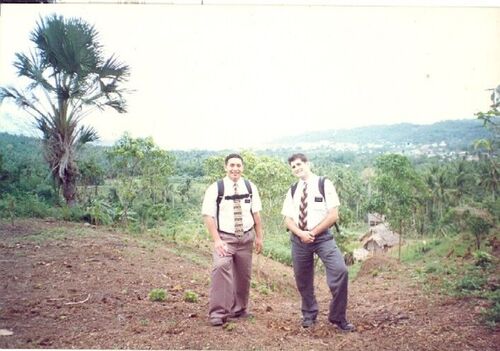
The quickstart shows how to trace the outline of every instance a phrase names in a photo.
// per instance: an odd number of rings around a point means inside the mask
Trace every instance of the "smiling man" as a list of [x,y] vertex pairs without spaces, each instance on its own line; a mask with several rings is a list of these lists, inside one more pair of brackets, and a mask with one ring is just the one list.
[[254,184],[242,177],[244,166],[242,157],[238,154],[230,154],[225,159],[225,166],[226,176],[209,186],[205,193],[202,208],[202,213],[205,224],[214,242],[213,263],[209,303],[209,319],[212,326],[221,326],[230,318],[246,318],[250,316],[248,306],[252,261],[252,249],[255,243],[255,250],[257,254],[261,252],[263,247],[263,235],[260,214],[262,207],[258,191]]
[[346,315],[348,284],[348,272],[341,253],[329,228],[338,220],[339,199],[334,186],[330,180],[319,177],[311,172],[310,165],[307,158],[304,154],[299,153],[293,155],[288,159],[293,175],[300,179],[291,187],[286,196],[283,206],[282,213],[285,218],[285,223],[291,233],[293,268],[297,287],[302,298],[302,327],[307,328],[313,326],[316,321],[318,313],[318,306],[314,292],[314,254],[318,255],[324,265],[326,272],[327,283],[332,294],[329,310],[328,320],[342,331],[354,331],[356,327],[347,321]]

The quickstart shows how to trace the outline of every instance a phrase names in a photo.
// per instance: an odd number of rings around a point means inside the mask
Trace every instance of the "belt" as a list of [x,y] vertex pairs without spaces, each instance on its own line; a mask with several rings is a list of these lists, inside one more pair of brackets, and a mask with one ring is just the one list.
[[[235,236],[237,234],[233,233],[227,232],[219,230],[219,233],[228,234],[226,235],[231,235]],[[254,229],[252,228],[246,231],[244,231],[244,235],[252,231]]]

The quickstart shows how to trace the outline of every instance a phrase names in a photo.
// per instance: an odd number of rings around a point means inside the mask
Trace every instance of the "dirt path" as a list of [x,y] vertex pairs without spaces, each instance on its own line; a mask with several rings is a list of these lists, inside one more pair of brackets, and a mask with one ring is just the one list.
[[[127,235],[70,223],[27,220],[17,222],[15,226],[0,221],[0,330],[11,330],[14,335],[0,336],[0,348],[173,349],[306,350],[497,350],[500,343],[499,333],[483,327],[478,323],[478,312],[465,301],[426,295],[410,279],[404,267],[383,259],[367,261],[356,280],[350,284],[349,317],[358,326],[358,332],[343,335],[325,322],[329,298],[323,281],[318,282],[318,299],[321,310],[318,324],[313,328],[304,330],[299,326],[300,314],[299,299],[294,287],[291,269],[261,257],[255,264],[256,270],[251,296],[254,319],[232,323],[226,329],[210,327],[206,319],[210,261],[207,250],[196,251],[163,242],[139,241]],[[163,288],[169,293],[166,302],[150,302],[147,294],[154,288]],[[198,303],[183,302],[185,290],[193,290],[201,296]],[[48,241],[36,238],[51,237]]]

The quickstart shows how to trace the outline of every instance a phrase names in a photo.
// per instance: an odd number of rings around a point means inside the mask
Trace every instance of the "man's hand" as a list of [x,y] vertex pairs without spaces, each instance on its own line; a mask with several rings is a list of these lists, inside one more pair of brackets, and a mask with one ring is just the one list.
[[223,257],[228,255],[228,251],[227,244],[223,241],[221,239],[214,241],[214,248],[215,250],[219,256],[219,257]]
[[262,252],[263,246],[263,239],[261,238],[256,237],[255,240],[255,244],[254,242],[255,247],[255,251],[258,255],[259,254]]
[[303,243],[310,243],[314,242],[315,236],[309,231],[300,231],[298,234],[298,235],[300,239]]

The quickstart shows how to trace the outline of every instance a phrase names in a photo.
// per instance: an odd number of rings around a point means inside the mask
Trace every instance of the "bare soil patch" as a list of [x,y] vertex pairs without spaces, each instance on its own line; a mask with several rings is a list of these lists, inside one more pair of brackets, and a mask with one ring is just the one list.
[[[309,330],[300,327],[300,305],[291,269],[262,257],[256,258],[251,303],[254,319],[231,322],[227,328],[213,328],[207,322],[207,308],[210,266],[209,249],[195,250],[159,240],[143,239],[118,232],[71,223],[37,220],[22,220],[14,223],[0,222],[0,329],[11,331],[12,335],[0,337],[0,348],[173,349],[318,350],[497,350],[500,344],[499,333],[479,324],[479,311],[472,302],[426,294],[411,279],[406,267],[384,259],[368,260],[360,274],[350,285],[349,318],[359,328],[356,333],[342,334],[327,322],[329,295],[322,277],[317,278],[317,295],[321,310],[318,324]],[[152,302],[147,297],[153,288],[164,288],[168,295],[166,302]],[[197,291],[201,300],[197,303],[185,302],[183,298],[185,290]],[[266,282],[275,286],[274,291],[263,288]]]

